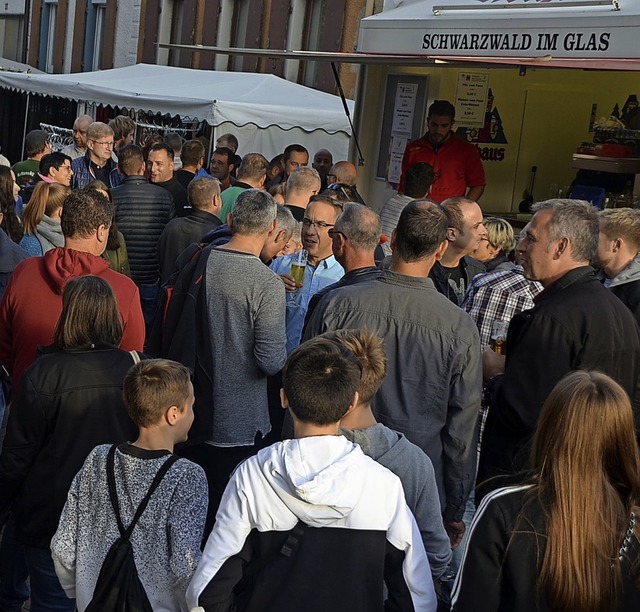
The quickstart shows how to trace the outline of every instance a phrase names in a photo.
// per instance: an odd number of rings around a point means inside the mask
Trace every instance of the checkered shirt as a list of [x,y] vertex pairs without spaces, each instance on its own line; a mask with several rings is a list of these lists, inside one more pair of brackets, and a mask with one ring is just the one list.
[[542,291],[542,286],[537,282],[524,279],[522,267],[516,267],[511,270],[479,274],[474,277],[460,306],[474,319],[479,331],[482,350],[489,345],[493,321],[498,320],[504,321],[508,324],[513,316],[521,311],[533,308],[534,304],[533,298]]

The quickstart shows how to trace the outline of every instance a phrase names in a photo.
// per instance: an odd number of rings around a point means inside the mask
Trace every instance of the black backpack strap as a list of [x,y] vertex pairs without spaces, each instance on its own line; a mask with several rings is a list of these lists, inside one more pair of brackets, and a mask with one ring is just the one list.
[[129,526],[123,536],[129,539],[139,519],[143,513],[151,497],[168,471],[176,461],[178,461],[179,457],[175,455],[171,455],[162,465],[158,471],[146,495],[141,502]]
[[114,443],[110,449],[107,456],[107,479],[109,491],[109,495],[116,519],[118,529],[121,535],[122,536],[126,532],[122,523],[116,489],[114,460],[116,446]]
[[116,445],[112,445],[107,457],[107,471],[110,497],[121,537],[128,540],[131,536],[132,532],[145,509],[151,497],[168,471],[179,458],[178,456],[172,455],[164,462],[156,474],[147,493],[139,505],[129,526],[125,530],[123,525],[120,513],[115,483],[115,473],[114,460]]

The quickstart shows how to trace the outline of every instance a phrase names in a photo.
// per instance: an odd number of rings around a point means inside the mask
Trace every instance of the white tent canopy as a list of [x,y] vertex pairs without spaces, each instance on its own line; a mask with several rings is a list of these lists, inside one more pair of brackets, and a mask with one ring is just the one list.
[[[305,146],[312,152],[320,148],[330,149],[336,159],[347,159],[351,129],[339,97],[312,89],[269,74],[206,71],[155,65],[140,64],[133,66],[94,72],[66,74],[36,74],[0,73],[0,87],[42,95],[59,97],[77,101],[180,116],[184,119],[204,121],[216,128],[216,135],[230,130],[239,138],[242,152],[259,151],[268,156],[282,152],[286,145],[296,142]],[[348,101],[350,112],[353,113],[353,101]]]
[[0,87],[75,100],[200,119],[214,126],[229,122],[237,126],[252,124],[264,128],[274,125],[286,130],[298,127],[309,132],[319,129],[331,133],[351,131],[339,97],[290,82],[274,75],[237,72],[218,72],[142,64],[133,66],[94,72],[66,74],[0,74]]

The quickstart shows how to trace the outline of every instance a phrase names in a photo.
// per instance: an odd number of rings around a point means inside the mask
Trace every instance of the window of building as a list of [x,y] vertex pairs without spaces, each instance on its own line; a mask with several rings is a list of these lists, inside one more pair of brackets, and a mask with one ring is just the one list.
[[[307,26],[305,50],[316,51],[323,51],[321,43],[323,34],[325,30],[326,12],[326,0],[310,0],[307,12]],[[303,66],[304,72],[303,82],[306,86],[315,87],[320,66],[319,62],[304,62]]]
[[[192,40],[182,41],[182,34],[184,22],[184,4],[183,0],[174,0],[172,3],[171,12],[170,43],[175,44],[193,44]],[[190,52],[170,49],[172,50],[169,50],[168,65],[175,66],[181,66],[181,53],[188,53]]]
[[83,55],[83,71],[89,71],[100,70],[102,65],[102,53],[104,40],[106,5],[106,0],[87,0],[87,8],[85,26],[84,48]]
[[24,16],[8,15],[0,18],[0,56],[13,61],[22,62],[24,22]]
[[[237,0],[234,3],[233,22],[234,20],[233,29],[234,35],[230,42],[232,47],[241,48],[245,48],[247,40],[247,31],[249,24],[249,10],[250,0]],[[241,56],[232,56],[230,70],[243,71],[243,62],[244,58]]]
[[39,55],[38,56],[38,68],[48,73],[52,73],[54,69],[54,47],[56,39],[55,35],[58,3],[57,0],[45,0],[42,7],[42,14],[40,28]]

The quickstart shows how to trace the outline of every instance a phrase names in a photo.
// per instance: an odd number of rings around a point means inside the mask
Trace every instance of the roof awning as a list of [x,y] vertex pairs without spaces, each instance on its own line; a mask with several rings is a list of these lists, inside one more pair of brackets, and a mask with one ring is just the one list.
[[422,55],[433,60],[512,65],[524,65],[591,69],[638,70],[637,64],[640,60],[640,3],[636,0],[449,0],[446,5],[440,0],[386,0],[384,11],[361,20],[358,51],[367,54]]

